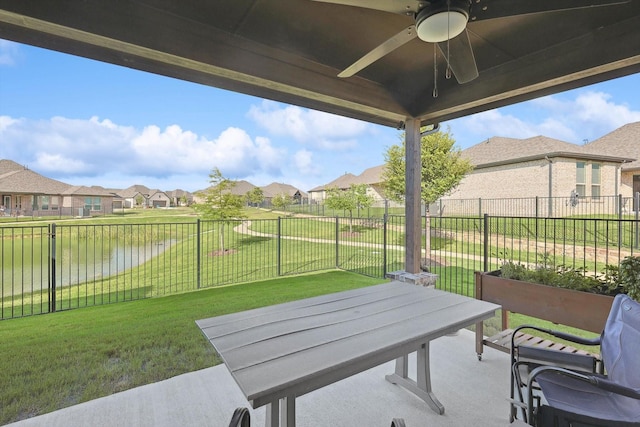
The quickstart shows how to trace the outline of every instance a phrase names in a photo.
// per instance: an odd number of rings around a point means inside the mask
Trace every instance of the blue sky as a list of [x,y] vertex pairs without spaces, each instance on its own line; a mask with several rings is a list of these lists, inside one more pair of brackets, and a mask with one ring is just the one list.
[[[208,173],[217,166],[227,178],[248,180],[257,186],[275,182],[289,183],[305,191],[334,179],[346,172],[358,174],[367,168],[383,163],[386,148],[399,142],[400,135],[397,130],[289,105],[283,104],[7,41],[0,40],[0,157],[18,162],[41,174],[70,184],[125,188],[136,183],[168,191],[178,188],[193,191],[208,187]],[[493,136],[520,138],[543,135],[578,144],[596,139],[627,123],[640,121],[640,74],[631,76],[443,123],[450,128],[459,148],[464,149]]]

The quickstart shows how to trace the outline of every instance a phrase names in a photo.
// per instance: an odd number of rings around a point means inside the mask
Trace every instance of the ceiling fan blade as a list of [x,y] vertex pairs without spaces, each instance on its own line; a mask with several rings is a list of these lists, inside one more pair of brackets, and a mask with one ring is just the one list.
[[628,3],[631,0],[529,0],[486,0],[473,2],[470,9],[469,22],[498,18],[513,16],[578,9],[616,5]]
[[366,1],[358,0],[312,0],[314,1],[328,3],[345,5],[377,10],[400,14],[406,14],[410,15],[418,12],[421,6],[424,6],[425,1],[411,0],[364,0]]
[[340,73],[339,72],[338,77],[344,78],[352,76],[376,61],[417,37],[417,33],[414,25],[411,25],[403,30],[372,50]]
[[448,41],[448,47],[446,41],[438,43],[438,47],[445,58],[448,58],[449,65],[459,84],[470,82],[479,76],[474,55],[467,31],[465,30],[458,36]]

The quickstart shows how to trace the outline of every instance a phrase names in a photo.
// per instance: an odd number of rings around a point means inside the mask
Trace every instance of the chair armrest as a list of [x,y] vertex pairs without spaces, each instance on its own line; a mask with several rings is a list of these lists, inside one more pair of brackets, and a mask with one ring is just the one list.
[[239,407],[235,409],[230,422],[229,427],[250,427],[251,422],[250,421],[250,414],[248,409],[244,407]]
[[563,332],[540,327],[532,325],[522,325],[514,329],[511,340],[512,347],[513,349],[515,336],[517,332],[523,329],[531,329],[546,333],[555,337],[558,338],[576,343],[586,345],[596,346],[601,344],[601,338],[600,336],[592,338],[586,338]]

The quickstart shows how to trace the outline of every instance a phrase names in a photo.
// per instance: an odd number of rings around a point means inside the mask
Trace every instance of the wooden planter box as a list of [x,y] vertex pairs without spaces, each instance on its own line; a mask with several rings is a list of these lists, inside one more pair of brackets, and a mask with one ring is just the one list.
[[[509,331],[508,318],[508,312],[514,312],[560,324],[598,333],[602,332],[613,301],[614,297],[560,288],[503,278],[499,276],[499,271],[486,273],[475,272],[475,294],[477,299],[491,302],[502,305],[502,331]],[[482,323],[477,323],[476,328],[476,351],[480,359],[484,344],[505,351],[509,352],[510,342],[505,346],[504,338],[499,344],[496,339],[484,339]],[[503,333],[503,338],[511,334]]]

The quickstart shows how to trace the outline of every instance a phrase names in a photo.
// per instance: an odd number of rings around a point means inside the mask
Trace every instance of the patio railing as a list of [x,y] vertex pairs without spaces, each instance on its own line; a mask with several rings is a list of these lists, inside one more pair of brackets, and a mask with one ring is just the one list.
[[[6,226],[0,228],[0,318],[5,319],[88,306],[113,303],[195,290],[201,288],[260,280],[295,274],[338,268],[382,278],[390,271],[402,270],[404,263],[404,216],[389,215],[383,218],[302,218],[290,217],[273,220],[256,220],[228,223],[208,221],[158,224]],[[431,251],[423,253],[423,267],[440,276],[436,287],[459,294],[474,295],[473,271],[496,269],[505,259],[530,264],[550,263],[583,269],[586,274],[597,274],[629,255],[636,255],[640,242],[639,221],[623,219],[495,217],[486,215],[480,218],[430,217],[428,237],[424,227],[423,241],[428,242]]]

